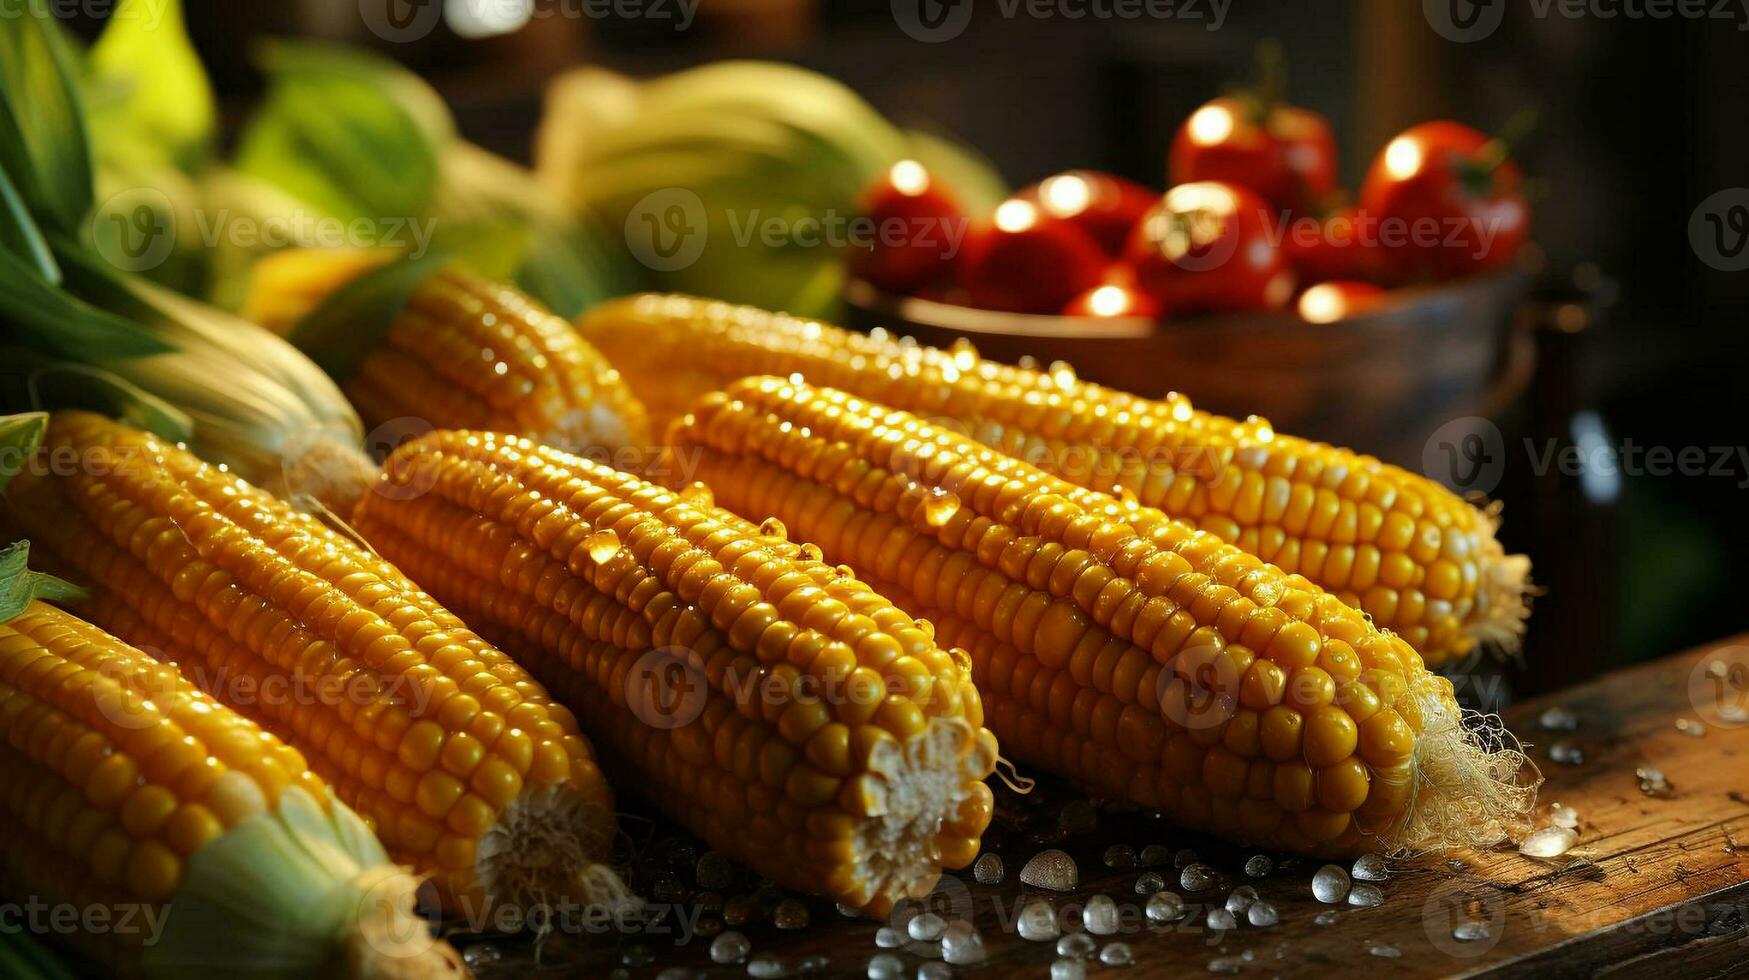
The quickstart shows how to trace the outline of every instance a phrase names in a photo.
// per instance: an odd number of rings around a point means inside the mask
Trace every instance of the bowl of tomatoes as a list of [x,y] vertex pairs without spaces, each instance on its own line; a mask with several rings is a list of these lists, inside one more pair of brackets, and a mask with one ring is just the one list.
[[1210,410],[1261,415],[1301,435],[1372,446],[1413,462],[1426,435],[1450,418],[1494,411],[1516,395],[1528,378],[1534,349],[1514,317],[1526,289],[1530,211],[1508,141],[1444,119],[1411,127],[1381,148],[1352,199],[1336,183],[1335,142],[1323,117],[1304,109],[1241,94],[1212,100],[1187,117],[1173,140],[1163,190],[1087,169],[1063,172],[1024,188],[987,214],[967,214],[951,188],[915,161],[900,162],[860,198],[863,215],[889,232],[851,255],[846,300],[854,326],[886,328],[935,345],[967,339],[987,357],[1072,363],[1081,377],[1145,395],[1182,391]]

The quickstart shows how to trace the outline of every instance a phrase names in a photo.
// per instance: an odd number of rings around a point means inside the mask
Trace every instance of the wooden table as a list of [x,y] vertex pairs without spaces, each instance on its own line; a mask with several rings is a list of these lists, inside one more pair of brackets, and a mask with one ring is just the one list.
[[[954,967],[954,976],[1048,977],[1054,947],[1020,939],[1012,926],[1023,894],[1044,896],[1061,910],[1106,893],[1126,912],[1118,939],[1131,946],[1136,964],[1125,969],[1089,962],[1088,975],[1134,978],[1211,975],[1212,960],[1238,958],[1239,976],[1309,977],[1356,970],[1402,977],[1464,976],[1555,977],[1605,975],[1622,978],[1749,976],[1749,725],[1732,723],[1734,709],[1749,708],[1749,634],[1618,672],[1559,694],[1514,706],[1505,715],[1547,777],[1539,805],[1540,825],[1556,801],[1578,811],[1579,845],[1551,863],[1521,856],[1513,847],[1426,857],[1394,863],[1380,908],[1340,909],[1332,925],[1314,923],[1325,907],[1312,898],[1309,881],[1318,861],[1289,862],[1264,879],[1249,882],[1239,870],[1249,852],[1178,830],[1144,813],[1100,814],[1098,828],[1055,843],[1053,826],[1063,802],[1002,796],[1005,823],[985,844],[1005,859],[1008,877],[1000,886],[978,886],[967,872],[937,888],[937,903],[972,915],[990,956],[978,967]],[[677,966],[711,977],[747,976],[744,967],[711,965],[705,937],[682,944],[671,934],[550,936],[536,960],[526,940],[499,940],[478,959],[481,976],[604,976],[619,968],[643,978]],[[1215,933],[1203,927],[1201,914],[1176,925],[1149,926],[1133,883],[1146,870],[1158,870],[1191,906],[1223,900],[1225,890],[1185,895],[1173,866],[1109,870],[1101,857],[1112,844],[1193,849],[1235,884],[1251,883],[1279,909],[1280,925]],[[864,977],[878,923],[841,918],[830,906],[815,903],[809,928],[782,932],[768,924],[743,927],[756,953],[777,954],[794,970],[809,956],[827,958],[815,976]],[[1076,856],[1082,885],[1070,894],[1023,889],[1016,874],[1028,856],[1053,843]],[[1549,707],[1569,708],[1579,719],[1574,731],[1546,731],[1538,718]],[[1672,791],[1656,797],[1640,791],[1636,769],[1661,769]],[[1492,936],[1464,943],[1453,938],[1452,927],[1461,917],[1486,923]],[[1578,766],[1551,762],[1548,746],[1564,739],[1585,754]],[[1698,737],[1678,730],[1678,718],[1701,722],[1706,732]],[[907,978],[928,960],[905,953]]]

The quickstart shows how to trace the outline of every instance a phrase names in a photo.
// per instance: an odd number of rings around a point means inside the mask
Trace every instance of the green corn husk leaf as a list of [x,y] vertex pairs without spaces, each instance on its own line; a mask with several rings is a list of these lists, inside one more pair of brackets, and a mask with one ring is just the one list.
[[332,377],[345,378],[354,373],[366,355],[381,344],[381,340],[422,282],[451,262],[454,257],[450,250],[434,248],[417,257],[407,256],[365,272],[332,293],[292,328],[287,338]]
[[170,345],[132,321],[93,305],[44,278],[39,270],[8,251],[0,250],[0,319],[11,325],[24,341],[41,350],[74,359],[88,358],[99,352],[108,357],[133,357],[169,351]]
[[[8,622],[22,613],[35,600],[58,603],[79,601],[86,597],[85,591],[70,583],[50,575],[34,571],[28,567],[29,541],[18,541],[0,549],[0,623]],[[41,439],[39,430],[35,437]]]
[[235,160],[236,168],[285,190],[323,214],[345,220],[407,218],[426,214],[438,181],[440,152],[453,138],[453,125],[441,100],[413,75],[370,56],[325,46],[277,42],[266,47],[260,61],[272,82],[266,103],[245,128]]
[[22,0],[23,6],[0,18],[0,167],[8,173],[28,209],[55,229],[67,231],[77,228],[91,208],[93,197],[93,168],[83,109],[66,43],[42,0]]
[[6,251],[21,259],[45,281],[54,284],[60,282],[60,271],[48,244],[17,187],[2,165],[0,165],[0,251]]
[[0,416],[0,492],[3,492],[8,483],[19,473],[29,455],[39,444],[47,428],[48,415],[42,411]]
[[113,373],[88,364],[50,359],[28,350],[0,347],[10,366],[20,370],[24,399],[29,405],[89,411],[115,418],[135,428],[151,432],[171,442],[188,443],[196,440],[193,420],[174,405]]
[[189,858],[186,877],[166,913],[161,939],[142,953],[142,966],[147,977],[186,977],[206,972],[242,980],[274,980],[346,973],[410,977],[460,974],[454,951],[432,938],[427,924],[418,918],[413,903],[416,880],[390,863],[386,853],[357,815],[334,799],[326,811],[300,787],[283,790],[274,809],[240,823]]

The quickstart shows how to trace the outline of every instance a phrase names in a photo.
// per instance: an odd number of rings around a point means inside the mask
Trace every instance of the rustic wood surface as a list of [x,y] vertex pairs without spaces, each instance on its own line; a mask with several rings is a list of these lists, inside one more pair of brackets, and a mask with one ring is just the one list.
[[[1066,797],[1061,787],[1027,799],[1004,793],[1001,822],[986,845],[1008,864],[1004,883],[978,886],[967,872],[951,879],[933,896],[944,911],[971,912],[990,956],[982,965],[953,967],[953,976],[1049,976],[1054,945],[1021,940],[1012,926],[1022,898],[1047,898],[1068,921],[1093,894],[1111,894],[1125,914],[1118,939],[1134,951],[1133,967],[1088,963],[1088,975],[1136,978],[1211,975],[1211,962],[1236,965],[1239,976],[1308,977],[1357,970],[1403,977],[1467,976],[1656,978],[1749,975],[1749,725],[1737,720],[1749,706],[1749,635],[1612,674],[1564,692],[1514,706],[1505,715],[1546,776],[1538,812],[1541,825],[1556,802],[1578,811],[1579,844],[1560,860],[1542,861],[1521,856],[1512,846],[1393,862],[1382,907],[1339,910],[1330,925],[1313,921],[1330,907],[1313,899],[1308,882],[1318,862],[1289,860],[1267,877],[1249,882],[1240,869],[1248,852],[1180,831],[1143,813],[1100,813],[1098,828],[1061,840],[1081,868],[1081,887],[1067,894],[1021,887],[1016,875],[1026,858],[1051,843]],[[662,934],[555,934],[536,953],[525,939],[492,939],[470,956],[482,976],[653,976],[673,967],[712,977],[747,976],[746,967],[713,965],[703,936],[683,942],[672,927]],[[1110,870],[1101,856],[1113,844],[1193,849],[1234,885],[1250,882],[1280,911],[1280,925],[1218,933],[1204,928],[1202,912],[1227,892],[1185,893],[1173,865]],[[795,976],[813,956],[814,976],[865,976],[878,923],[841,918],[830,906],[815,903],[808,928],[784,932],[765,922],[742,927],[756,954],[778,955]],[[1195,912],[1184,923],[1148,925],[1134,881],[1147,870],[1159,871]],[[1538,721],[1546,708],[1572,710],[1579,722],[1573,731],[1546,730]],[[1641,792],[1636,769],[1660,769],[1671,789],[1660,796]],[[1488,924],[1489,937],[1463,943],[1452,937],[1453,925],[1464,918]],[[1582,765],[1552,763],[1548,748],[1563,740],[1584,754]],[[929,958],[899,950],[909,978]],[[1703,724],[1700,737],[1678,730],[1678,718]]]

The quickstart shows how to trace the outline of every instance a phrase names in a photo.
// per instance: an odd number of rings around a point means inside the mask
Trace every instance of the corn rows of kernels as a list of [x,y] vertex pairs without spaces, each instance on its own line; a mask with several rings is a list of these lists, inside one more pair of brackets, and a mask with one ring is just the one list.
[[[12,900],[33,896],[46,902],[86,909],[111,909],[112,921],[144,921],[137,897],[127,894],[124,887],[97,881],[87,862],[72,857],[64,824],[41,836],[21,816],[54,813],[75,813],[73,803],[61,799],[79,795],[54,776],[26,761],[7,759],[7,783],[0,786],[0,890]],[[111,975],[129,976],[138,973],[139,953],[149,933],[143,928],[135,930],[110,929],[63,938],[63,946],[83,963],[108,970]]]
[[442,427],[467,427],[524,433],[541,441],[579,449],[593,445],[648,444],[646,415],[614,369],[564,321],[513,289],[447,271],[424,282],[389,330],[381,346],[367,356],[346,388],[370,426],[410,415]]
[[297,784],[322,801],[328,790],[309,770],[302,755],[242,717],[213,703],[168,667],[64,613],[38,604],[0,629],[0,721],[13,762],[36,764],[59,779],[68,793],[16,810],[13,817],[43,836],[72,831],[66,853],[86,858],[97,881],[151,903],[166,901],[180,883],[184,861],[226,829],[271,807],[285,788]]
[[[1423,672],[1418,656],[1399,639],[1373,631],[1353,609],[1219,541],[1141,509],[1148,536],[1101,514],[1121,502],[1083,493],[1091,509],[1047,490],[1048,477],[1019,478],[1020,465],[986,466],[989,450],[900,413],[876,411],[847,396],[766,379],[739,383],[724,397],[707,399],[675,434],[721,500],[746,514],[774,513],[835,558],[918,597],[919,612],[947,612],[961,617],[1045,670],[1063,671],[1074,687],[1113,695],[1110,721],[1159,751],[1170,773],[1173,752],[1216,745],[1222,788],[1234,790],[1244,759],[1224,742],[1271,761],[1299,759],[1327,785],[1320,796],[1343,810],[1324,819],[1299,818],[1317,844],[1350,834],[1352,811],[1376,831],[1388,801],[1367,806],[1370,777],[1409,765],[1421,715],[1414,699],[1402,697],[1409,677]],[[1191,678],[1210,669],[1237,685],[1237,711],[1218,726],[1182,725]],[[929,512],[934,491],[952,492],[956,508],[945,520]]]
[[689,392],[695,395],[743,376],[801,374],[813,384],[837,387],[896,408],[954,419],[988,444],[1092,488],[1123,487],[1145,504],[1187,520],[1291,572],[1300,572],[1398,632],[1434,663],[1473,647],[1468,625],[1477,615],[1478,590],[1485,563],[1500,559],[1488,521],[1480,512],[1430,480],[1353,452],[1272,433],[1266,425],[1241,423],[1193,410],[1181,396],[1152,401],[1079,381],[1063,370],[1043,372],[985,362],[969,350],[944,351],[844,331],[820,323],[684,297],[643,296],[605,307],[583,320],[584,331],[613,356],[638,390],[667,392],[675,412],[684,411],[673,376],[676,360],[709,364],[715,383]]
[[[758,536],[746,523],[659,487],[518,439],[440,432],[406,447],[391,460],[386,479],[424,492],[373,496],[361,504],[354,523],[378,548],[520,655],[557,691],[569,691],[595,733],[644,766],[638,775],[668,811],[727,851],[795,886],[827,891],[859,906],[894,899],[867,870],[854,833],[881,790],[867,763],[877,747],[915,738],[930,717],[965,717],[968,753],[974,740],[992,762],[995,753],[971,679],[919,626],[877,594],[819,562],[784,556],[795,546]],[[630,704],[641,670],[653,670],[649,650],[679,650],[709,689],[695,721],[670,728],[648,723],[649,706]],[[988,794],[976,789],[985,772],[967,772],[968,802],[941,830],[935,845],[942,860],[970,861],[989,816]],[[849,704],[808,692],[804,678],[838,685]],[[794,866],[796,840],[826,872]],[[603,533],[612,534],[610,554],[590,551]],[[884,694],[894,678],[902,691]]]
[[248,695],[246,707],[308,751],[312,767],[333,784],[339,796],[370,821],[396,858],[435,873],[446,900],[473,891],[477,841],[527,786],[569,782],[576,792],[610,810],[611,797],[573,720],[519,666],[447,617],[429,615],[434,603],[386,565],[337,535],[318,535],[280,503],[180,451],[91,416],[56,416],[49,444],[81,447],[108,444],[134,451],[128,466],[64,477],[30,475],[13,482],[14,512],[40,542],[72,563],[172,645],[171,655],[197,668],[220,695]]

